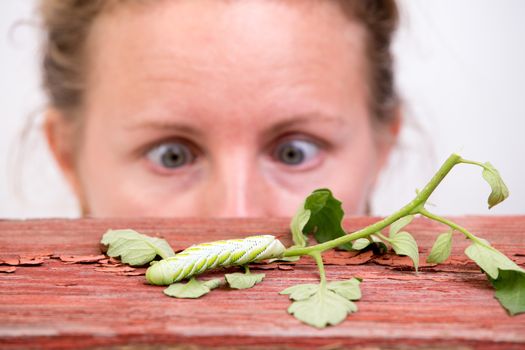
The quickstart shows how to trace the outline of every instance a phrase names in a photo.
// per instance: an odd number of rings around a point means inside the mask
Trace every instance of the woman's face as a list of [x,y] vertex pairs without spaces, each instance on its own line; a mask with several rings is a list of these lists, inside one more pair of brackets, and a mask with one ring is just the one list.
[[346,213],[363,214],[376,176],[389,150],[387,144],[380,141],[388,131],[379,132],[373,128],[368,104],[364,28],[344,15],[335,1],[160,1],[143,5],[123,5],[103,15],[94,23],[88,44],[87,84],[77,151],[70,178],[83,204],[93,216],[199,216],[230,217],[257,216],[291,216],[308,193],[317,188],[328,187],[342,200]]

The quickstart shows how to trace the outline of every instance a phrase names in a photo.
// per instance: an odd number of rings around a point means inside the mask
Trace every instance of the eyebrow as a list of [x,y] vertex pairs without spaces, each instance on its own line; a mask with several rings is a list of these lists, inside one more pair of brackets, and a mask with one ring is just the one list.
[[276,124],[275,126],[281,126],[283,127],[291,125],[309,122],[319,122],[317,121],[342,124],[344,122],[344,118],[341,116],[325,114],[317,113],[312,113],[308,114],[301,114],[293,116],[282,121]]
[[[284,129],[289,129],[302,124],[316,122],[339,124],[339,125],[344,124],[344,119],[342,116],[314,113],[302,114],[289,117],[270,126],[261,133],[264,135],[272,135],[280,132]],[[185,134],[199,136],[203,134],[199,129],[189,124],[182,122],[155,120],[150,120],[141,122],[125,127],[126,130],[133,131],[147,129],[156,130],[173,131]]]
[[134,124],[133,125],[125,126],[125,129],[131,131],[135,131],[147,129],[155,130],[174,131],[181,133],[199,136],[202,134],[198,129],[190,125],[185,123],[169,121],[155,120],[151,120],[149,121],[145,121]]
[[273,125],[267,129],[264,133],[266,135],[270,135],[278,133],[284,129],[288,129],[293,127],[307,123],[317,122],[330,123],[342,125],[345,119],[341,116],[325,114],[315,113],[309,114],[302,114],[290,117]]

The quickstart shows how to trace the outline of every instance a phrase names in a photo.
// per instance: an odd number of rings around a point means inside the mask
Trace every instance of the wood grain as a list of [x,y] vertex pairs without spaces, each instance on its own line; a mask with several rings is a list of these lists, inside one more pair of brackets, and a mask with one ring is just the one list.
[[[14,273],[0,273],[0,349],[145,348],[193,349],[198,348],[373,348],[452,348],[513,349],[525,348],[525,315],[510,317],[499,305],[487,280],[475,265],[467,260],[462,251],[468,242],[459,236],[455,237],[451,259],[447,263],[437,266],[424,265],[418,275],[411,271],[406,258],[362,256],[351,257],[345,252],[329,253],[326,270],[329,279],[336,280],[358,276],[364,279],[362,284],[363,298],[358,302],[359,312],[350,316],[340,326],[319,330],[303,325],[285,312],[291,301],[277,292],[293,284],[317,281],[317,269],[310,259],[304,258],[290,270],[267,267],[265,281],[250,290],[218,289],[198,300],[178,300],[163,296],[162,287],[146,285],[144,276],[126,276],[100,271],[96,263],[73,263],[61,260],[60,256],[96,256],[100,253],[98,240],[108,228],[132,228],[147,234],[157,234],[165,238],[178,250],[199,242],[264,233],[275,234],[289,244],[288,219],[82,219],[73,220],[0,221],[0,260],[11,261],[43,257],[41,265],[17,265]],[[525,263],[525,216],[512,217],[459,217],[453,219],[487,240],[523,267]],[[420,244],[421,261],[425,259],[436,235],[444,230],[442,226],[423,219],[418,219],[408,227]],[[374,222],[374,218],[358,217],[345,220],[345,229],[352,231]],[[220,276],[223,270],[204,277]]]

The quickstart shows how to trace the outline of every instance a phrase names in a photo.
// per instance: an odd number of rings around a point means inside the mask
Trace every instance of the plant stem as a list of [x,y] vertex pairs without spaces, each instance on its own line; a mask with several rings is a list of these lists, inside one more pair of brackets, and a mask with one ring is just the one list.
[[320,284],[323,288],[326,284],[326,276],[325,272],[324,265],[321,254],[319,251],[315,251],[308,255],[310,255],[316,261],[318,268],[320,276]]
[[446,176],[450,172],[454,166],[464,161],[458,154],[451,154],[427,184],[416,196],[413,200],[396,212],[389,216],[377,222],[362,229],[327,242],[308,247],[298,248],[290,248],[285,251],[283,257],[295,256],[312,255],[312,253],[325,251],[360,238],[365,238],[383,229],[403,217],[412,214],[418,213],[423,207],[429,197]]
[[459,162],[460,163],[467,164],[476,165],[483,168],[484,169],[488,168],[487,167],[484,163],[470,160],[465,159],[461,158]]
[[374,233],[380,238],[385,241],[388,242],[390,241],[389,237],[384,236],[384,235],[379,232]]
[[430,212],[423,208],[422,207],[419,211],[420,214],[432,220],[439,222],[448,226],[453,229],[462,233],[469,239],[484,246],[486,246],[486,244],[473,234],[463,227],[443,217],[434,214]]

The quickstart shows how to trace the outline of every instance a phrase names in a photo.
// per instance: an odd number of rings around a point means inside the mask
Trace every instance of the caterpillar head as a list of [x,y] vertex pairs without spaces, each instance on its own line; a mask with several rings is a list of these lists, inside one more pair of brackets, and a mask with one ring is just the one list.
[[147,269],[146,274],[146,278],[148,282],[153,285],[171,285],[174,281],[174,275],[171,267],[170,270],[170,264],[165,260],[161,260],[152,265]]

